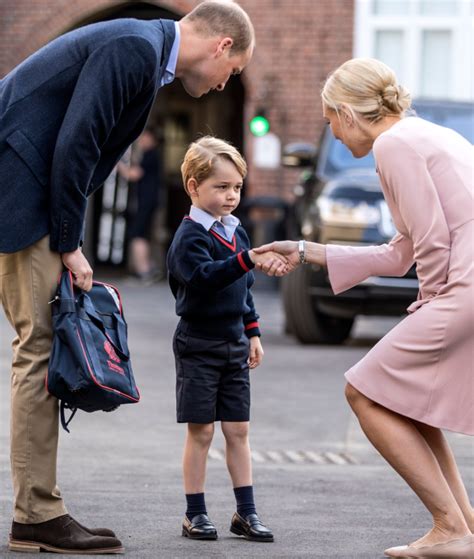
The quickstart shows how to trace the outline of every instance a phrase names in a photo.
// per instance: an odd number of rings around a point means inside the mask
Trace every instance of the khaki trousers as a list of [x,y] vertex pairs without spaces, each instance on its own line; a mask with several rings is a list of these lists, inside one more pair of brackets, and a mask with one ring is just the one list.
[[62,269],[60,254],[51,252],[49,248],[49,237],[45,237],[36,243],[20,251],[10,254],[0,253],[0,299],[8,320],[17,334],[12,344],[13,354],[11,381],[11,466],[15,501],[14,510],[14,520],[21,523],[40,523],[67,513],[56,482],[56,470],[58,435],[58,401],[46,392],[45,383],[52,338],[51,311],[48,303],[54,295],[58,277]]

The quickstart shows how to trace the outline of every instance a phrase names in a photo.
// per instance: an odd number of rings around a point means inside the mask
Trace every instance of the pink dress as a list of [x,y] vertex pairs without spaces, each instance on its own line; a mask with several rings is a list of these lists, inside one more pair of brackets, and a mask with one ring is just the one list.
[[419,280],[419,298],[408,307],[408,315],[370,350],[367,355],[346,373],[347,381],[370,399],[396,412],[429,425],[467,434],[474,435],[474,239],[473,146],[455,132],[415,117],[407,117],[376,138],[373,149],[384,195],[398,232],[389,244],[369,247],[327,245],[328,272],[333,291],[337,294],[352,287],[372,275],[403,276],[415,261]]

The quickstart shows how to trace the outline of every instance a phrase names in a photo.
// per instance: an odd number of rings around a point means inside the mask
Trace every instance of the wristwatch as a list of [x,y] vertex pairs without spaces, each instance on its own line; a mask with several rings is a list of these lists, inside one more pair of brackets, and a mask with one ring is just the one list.
[[300,264],[302,264],[306,262],[305,247],[305,240],[299,240],[298,242],[298,246],[299,260]]

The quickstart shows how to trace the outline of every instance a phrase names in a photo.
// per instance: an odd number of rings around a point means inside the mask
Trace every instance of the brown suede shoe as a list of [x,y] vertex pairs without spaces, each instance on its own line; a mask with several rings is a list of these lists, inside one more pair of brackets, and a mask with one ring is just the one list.
[[106,537],[93,534],[68,515],[64,515],[48,521],[37,524],[23,524],[13,521],[9,545],[10,551],[23,552],[38,552],[43,551],[67,554],[113,554],[122,553],[124,549],[120,541],[114,537]]
[[100,536],[109,537],[116,537],[116,536],[115,532],[110,529],[104,528],[88,528],[81,524],[76,520],[75,519],[76,524],[91,534]]

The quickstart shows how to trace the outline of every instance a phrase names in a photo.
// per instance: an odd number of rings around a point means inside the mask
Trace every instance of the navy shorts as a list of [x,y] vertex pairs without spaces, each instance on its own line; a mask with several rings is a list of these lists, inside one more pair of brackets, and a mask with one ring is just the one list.
[[249,339],[243,334],[238,341],[214,340],[194,337],[184,333],[178,328],[174,335],[173,344],[176,366],[176,387],[177,421],[181,423],[211,423],[215,421],[229,421],[242,422],[249,421],[250,413],[250,384],[248,360],[249,356]]

